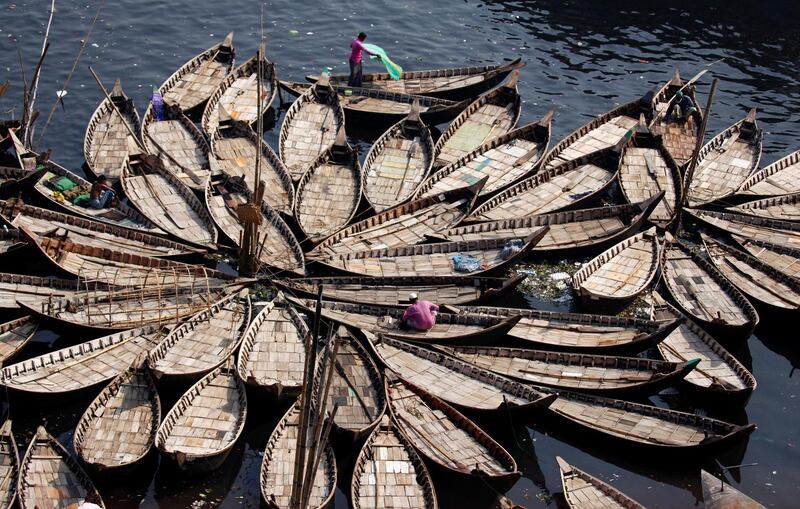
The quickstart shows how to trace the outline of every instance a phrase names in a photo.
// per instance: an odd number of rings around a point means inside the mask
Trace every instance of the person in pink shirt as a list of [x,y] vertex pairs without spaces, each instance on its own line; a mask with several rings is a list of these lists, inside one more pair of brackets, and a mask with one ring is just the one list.
[[362,69],[363,51],[373,56],[375,54],[364,47],[363,43],[368,36],[362,31],[352,42],[350,46],[352,51],[349,59],[350,71],[350,75],[348,81],[348,86],[359,87],[362,85],[362,78],[363,76]]
[[401,327],[408,329],[413,329],[421,331],[425,331],[430,329],[435,325],[436,317],[440,306],[424,300],[419,300],[416,293],[413,293],[408,296],[411,304],[405,311],[403,315]]

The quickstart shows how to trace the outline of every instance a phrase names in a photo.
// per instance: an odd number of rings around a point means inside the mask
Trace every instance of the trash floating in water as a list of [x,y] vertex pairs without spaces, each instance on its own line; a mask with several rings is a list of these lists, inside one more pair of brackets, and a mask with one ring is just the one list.
[[289,30],[289,32],[291,35],[296,35],[300,32],[298,30],[293,29]]

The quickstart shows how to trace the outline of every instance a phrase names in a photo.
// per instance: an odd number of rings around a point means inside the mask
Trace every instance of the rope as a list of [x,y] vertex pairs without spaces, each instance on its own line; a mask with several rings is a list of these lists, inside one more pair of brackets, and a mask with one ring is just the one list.
[[[95,15],[84,39],[71,69],[64,83],[60,90],[66,92],[68,86],[77,67],[97,21],[102,10],[107,0],[101,0]],[[37,141],[37,145],[41,144],[45,133],[50,123],[59,103],[63,104],[63,96],[59,96],[56,100],[51,109]]]

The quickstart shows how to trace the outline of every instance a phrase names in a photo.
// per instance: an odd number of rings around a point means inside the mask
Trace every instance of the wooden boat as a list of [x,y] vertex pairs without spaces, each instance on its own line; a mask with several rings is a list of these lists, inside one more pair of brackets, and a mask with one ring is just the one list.
[[[399,327],[405,310],[399,308],[371,305],[362,305],[338,302],[322,301],[322,317],[350,327],[356,327],[389,337],[407,340],[430,342],[479,342],[488,338],[501,336],[510,330],[521,318],[513,317],[503,319],[466,313],[460,314],[441,312],[437,313],[436,324],[426,332],[413,329],[406,330]],[[287,297],[287,301],[312,312],[315,306],[314,301]]]
[[17,134],[24,134],[19,121],[10,120],[11,126],[8,122],[0,120],[0,131],[5,131],[7,137],[0,141],[0,149],[7,153],[12,151],[14,156],[8,155],[12,160],[11,164],[16,164],[18,168],[29,171],[35,170],[41,161],[39,155],[26,147],[19,138]]
[[18,200],[0,201],[0,215],[14,227],[24,227],[39,237],[54,237],[62,240],[71,239],[84,245],[99,248],[105,248],[153,257],[167,257],[201,252],[201,249],[147,233],[92,220],[85,218],[28,205]]
[[[663,229],[671,227],[677,217],[683,198],[683,179],[680,168],[683,163],[674,160],[666,147],[664,135],[656,135],[643,126],[643,117],[634,135],[623,149],[619,164],[618,179],[623,196],[630,202],[636,202],[648,199],[662,192],[664,196],[648,220]],[[679,135],[673,142],[679,145],[681,139]],[[665,129],[672,129],[673,125],[667,125]],[[673,150],[681,150],[674,146]],[[692,141],[692,151],[695,146]]]
[[800,249],[800,224],[793,222],[741,214],[694,209],[686,209],[687,213],[694,218],[725,232],[745,238],[751,241],[762,242],[792,250]]
[[713,265],[667,234],[662,263],[662,276],[665,288],[679,309],[713,336],[729,338],[748,338],[759,321],[759,316],[751,304]]
[[594,152],[609,149],[620,144],[631,130],[638,124],[641,114],[645,113],[646,119],[652,118],[652,97],[645,96],[639,99],[618,106],[596,117],[573,132],[551,148],[540,164],[540,171],[547,171],[577,159],[584,158]]
[[785,221],[800,221],[800,193],[766,198],[749,202],[728,208],[732,212]]
[[298,279],[277,279],[272,282],[289,294],[310,298],[315,298],[321,285],[323,299],[361,304],[389,306],[407,306],[409,292],[417,293],[420,299],[442,304],[458,305],[473,304],[495,299],[515,288],[527,277],[523,274],[510,279],[461,276],[426,277],[422,276],[379,278],[348,276],[321,277]]
[[704,507],[708,509],[765,509],[765,506],[762,505],[725,482],[706,471],[701,469],[701,480],[703,492],[703,497]]
[[138,155],[128,160],[121,181],[123,190],[137,209],[151,218],[161,229],[181,240],[214,250],[217,239],[217,231],[211,218],[204,205],[184,182],[165,168],[158,158],[148,155]]
[[[517,261],[523,259],[545,234],[548,229],[544,226],[525,238],[514,237],[502,239],[493,239],[462,242],[448,242],[380,249],[351,253],[319,261],[319,264],[344,273],[377,277],[412,276],[460,276],[466,274],[456,270],[453,257],[460,256],[466,259],[477,259],[481,265],[478,270],[468,273],[473,276],[488,276],[494,274],[503,274],[507,268]],[[512,245],[517,245],[519,250],[506,248]]]
[[151,371],[157,378],[188,379],[196,379],[220,366],[235,353],[241,343],[251,316],[251,303],[247,288],[220,300],[176,327],[148,354]]
[[356,151],[350,147],[346,140],[345,130],[341,129],[332,146],[326,150],[313,162],[300,179],[297,185],[297,191],[294,206],[294,214],[298,224],[311,242],[317,242],[338,232],[352,220],[360,202],[363,189],[363,176]]
[[[163,97],[165,101],[176,105],[186,112],[203,106],[220,84],[231,71],[234,63],[235,51],[233,45],[233,31],[226,36],[222,42],[211,47],[188,61],[182,66],[159,87],[158,91]],[[148,110],[152,109],[152,105],[148,105]]]
[[212,166],[218,166],[221,173],[231,177],[240,177],[250,191],[255,191],[257,150],[261,150],[260,180],[264,182],[264,199],[274,210],[291,216],[295,194],[291,176],[283,163],[265,140],[259,138],[255,131],[245,123],[229,119],[221,119],[211,136]]
[[645,509],[645,507],[610,485],[569,464],[562,457],[556,456],[556,461],[560,471],[563,492],[568,506],[572,509]]
[[432,480],[425,465],[409,441],[397,428],[388,416],[384,416],[380,424],[370,435],[356,459],[351,486],[351,499],[354,509],[385,507],[403,507],[425,509],[437,509],[438,505]]
[[159,427],[157,433],[155,443],[158,450],[177,463],[178,467],[182,470],[193,472],[208,472],[219,468],[225,460],[243,431],[247,414],[247,398],[245,386],[236,374],[232,355],[228,360],[214,369],[185,392],[169,412]]
[[344,111],[335,90],[330,85],[327,79],[322,79],[299,97],[286,112],[279,135],[279,153],[293,179],[298,181],[313,163],[332,146],[340,131],[344,131]]
[[[40,180],[34,184],[33,188],[50,205],[71,214],[137,231],[144,231],[151,234],[159,234],[163,233],[156,223],[133,207],[121,202],[111,207],[100,209],[94,209],[74,204],[73,200],[90,192],[91,186],[89,182],[68,170],[48,160],[46,170],[42,175]],[[76,185],[65,191],[58,189],[66,187],[72,184]]]
[[[216,128],[220,105],[234,119],[249,125],[253,125],[257,122],[259,115],[264,115],[272,106],[274,99],[278,92],[278,84],[274,64],[267,59],[264,52],[263,42],[260,48],[261,60],[261,73],[258,72],[259,62],[259,52],[227,75],[216,88],[210,96],[202,114],[201,123],[203,131],[211,136]],[[258,87],[257,79],[261,81],[261,99],[259,112]]]
[[28,447],[19,469],[18,502],[21,509],[52,508],[68,508],[80,506],[87,496],[91,496],[102,509],[106,507],[90,478],[80,465],[58,441],[48,433],[43,426],[39,426]]
[[584,306],[611,309],[621,309],[649,287],[658,273],[661,250],[661,246],[654,227],[622,241],[584,264],[572,277],[572,285]]
[[551,124],[554,113],[552,109],[539,120],[513,130],[503,135],[494,138],[471,151],[452,163],[440,169],[424,181],[416,191],[416,197],[433,196],[465,185],[471,185],[487,176],[489,178],[480,193],[481,197],[487,197],[512,185],[535,172],[550,142]]
[[650,317],[655,320],[674,320],[679,317],[684,319],[680,326],[669,334],[657,346],[659,353],[665,360],[673,362],[685,362],[692,359],[699,359],[700,363],[682,379],[684,386],[708,394],[712,401],[734,402],[744,404],[756,388],[756,379],[737,359],[700,327],[667,302],[658,292],[653,292],[653,305]]
[[700,359],[678,362],[654,360],[637,357],[622,357],[487,346],[472,347],[468,346],[461,347],[437,346],[444,352],[471,364],[521,382],[600,395],[611,396],[651,395],[676,383],[692,372]]
[[25,245],[26,243],[20,233],[16,228],[12,228],[4,227],[0,232],[0,255],[10,252]]
[[154,380],[146,365],[146,358],[142,357],[112,381],[93,401],[83,414],[76,427],[73,437],[74,450],[85,463],[99,470],[104,470],[131,466],[141,461],[147,454],[154,443],[161,416],[161,404]]
[[435,236],[444,241],[466,241],[495,238],[505,238],[515,235],[526,236],[542,226],[549,228],[546,234],[531,250],[531,254],[550,257],[573,256],[580,253],[596,251],[616,244],[636,233],[648,218],[663,196],[663,192],[645,201],[631,204],[605,206],[595,208],[572,210],[508,219],[475,223],[454,227]]
[[237,362],[237,374],[247,384],[264,390],[275,398],[290,398],[299,394],[302,387],[306,355],[305,346],[305,339],[309,332],[307,324],[293,306],[289,305],[283,296],[279,295],[276,299],[266,305],[252,320],[245,331]]
[[[372,432],[387,409],[386,395],[382,376],[367,350],[341,326],[332,339],[338,343],[333,376],[325,406],[326,411],[332,412],[334,407],[339,406],[333,422],[338,431],[353,442],[360,441]],[[322,373],[319,369],[315,382],[321,385]],[[329,360],[330,350],[325,349],[321,355]]]
[[[133,133],[139,133],[141,129],[140,119],[132,99],[128,98],[122,89],[120,80],[117,79],[109,95],[111,100],[105,97],[91,116],[85,133],[83,149],[87,169],[94,176],[104,175],[112,181],[118,180],[121,175],[122,167],[126,157],[139,152],[138,140],[132,136],[124,124],[126,123]],[[122,113],[122,119],[117,112]]]
[[412,105],[409,115],[391,127],[377,139],[368,152],[363,166],[364,180],[364,195],[377,214],[404,202],[410,198],[428,174],[433,165],[434,155],[434,143],[428,126],[420,120],[420,104],[416,100]]
[[[305,259],[301,246],[291,229],[274,209],[266,201],[262,201],[260,209],[262,221],[258,227],[259,243],[258,259],[260,273],[272,276],[274,272],[287,272],[297,275],[305,275]],[[235,246],[240,247],[244,232],[244,228],[238,217],[239,206],[246,204],[251,199],[251,192],[240,179],[225,177],[220,180],[211,181],[206,191],[206,204],[212,218],[218,227]]]
[[[557,421],[580,429],[580,436],[587,439],[594,436],[608,444],[615,442],[625,447],[635,446],[644,449],[661,452],[704,453],[729,447],[731,443],[740,440],[755,430],[756,424],[738,425],[690,413],[617,399],[606,398],[588,394],[559,390],[558,398],[547,408]],[[545,392],[551,389],[540,389]]]
[[481,306],[470,305],[456,308],[448,307],[452,311],[506,318],[518,316],[522,318],[507,335],[537,349],[608,355],[636,354],[659,343],[681,323],[680,318],[669,322],[658,322],[633,318],[525,309]]
[[406,380],[413,380],[432,394],[457,407],[483,412],[508,411],[513,409],[522,410],[548,407],[556,398],[556,394],[546,394],[528,385],[518,383],[447,355],[439,351],[430,350],[413,344],[382,336],[375,336],[369,333],[364,333],[383,364]]
[[479,479],[499,489],[507,489],[517,481],[521,475],[512,456],[472,421],[439,398],[406,380],[386,373],[386,390],[390,414],[395,425],[404,438],[423,456],[431,463],[448,472],[459,474],[464,479]]
[[[402,72],[399,80],[395,80],[387,73],[368,73],[363,75],[363,82],[365,87],[412,94],[417,94],[459,100],[473,97],[502,83],[511,72],[526,65],[520,58],[508,63],[484,66],[451,68]],[[347,85],[348,75],[335,75],[330,77],[331,83],[342,86]],[[319,76],[306,76],[307,81],[315,82],[319,80]]]
[[69,239],[61,240],[49,237],[39,237],[22,227],[21,232],[35,248],[41,252],[56,270],[93,282],[97,281],[117,286],[131,286],[146,287],[151,284],[159,287],[178,284],[195,284],[201,281],[211,287],[236,280],[235,276],[199,265],[182,263],[160,258],[155,258],[78,244]]
[[[264,453],[260,471],[260,487],[262,496],[268,508],[273,509],[289,508],[294,476],[297,438],[299,430],[300,412],[299,406],[295,403],[288,410],[269,437]],[[308,508],[325,508],[332,507],[337,483],[337,469],[335,456],[329,441],[324,446],[318,466],[313,478]]]
[[322,241],[308,254],[309,258],[327,258],[379,248],[392,248],[423,243],[440,232],[455,226],[468,215],[486,179],[482,180],[470,186],[446,192],[434,197],[426,197],[402,204],[377,214],[347,227]]
[[[656,115],[650,123],[651,131],[662,138],[664,148],[679,167],[685,167],[692,157],[696,146],[703,115],[695,94],[695,87],[689,84],[685,84],[681,78],[677,68],[672,78],[655,96],[653,100]],[[697,110],[684,119],[670,118],[664,117],[678,90],[691,99]]]
[[736,192],[740,195],[745,195],[751,198],[756,197],[764,197],[800,193],[800,149],[759,170],[744,181]]
[[86,295],[46,300],[37,305],[31,305],[21,302],[17,305],[43,321],[56,322],[66,326],[75,326],[105,332],[120,331],[152,324],[173,324],[211,306],[225,294],[241,286],[237,285],[231,287],[207,286],[203,281],[192,284],[157,288],[118,289]]
[[44,394],[60,394],[75,391],[105,383],[118,375],[130,366],[134,360],[157,345],[161,336],[157,327],[149,326],[105,336],[70,347],[51,352],[3,367],[0,373],[0,383],[8,388],[27,393]]
[[158,157],[165,170],[172,174],[188,187],[195,190],[204,190],[212,171],[209,160],[210,149],[204,135],[177,105],[165,105],[164,110],[165,119],[157,120],[152,109],[148,108],[142,123],[142,137],[144,145],[148,153]]
[[17,446],[12,429],[12,422],[10,419],[5,421],[0,430],[0,480],[0,506],[7,508],[13,507],[18,495],[17,490],[18,489],[17,482],[20,464]]
[[746,251],[763,262],[777,270],[796,279],[800,279],[800,248],[794,249],[783,247],[759,240],[751,239],[737,235],[732,235],[732,238]]
[[[25,316],[20,318],[16,319],[0,324],[0,365],[4,364],[21,350],[31,339],[38,329],[39,324],[33,320],[31,316]],[[0,494],[2,491],[2,486],[0,483]]]
[[[377,88],[363,87],[350,87],[345,85],[331,85],[337,94],[343,109],[346,121],[354,125],[367,124],[373,127],[385,125],[389,126],[400,121],[409,115],[414,102],[420,102],[419,115],[422,121],[431,126],[448,122],[454,118],[469,105],[472,100],[468,98],[459,102],[450,100],[421,95],[414,95]],[[307,91],[313,85],[286,81],[279,81],[279,87],[294,97],[298,97]]]
[[477,207],[465,221],[474,222],[516,218],[538,214],[550,213],[570,208],[578,208],[587,202],[594,199],[608,188],[613,182],[618,170],[619,152],[617,146],[588,154],[551,169],[547,169],[521,181]]
[[440,168],[456,161],[494,138],[509,133],[516,125],[521,113],[522,101],[517,89],[518,72],[514,72],[504,84],[480,96],[454,119],[438,139],[435,146],[435,160],[433,164],[435,168]]
[[800,281],[786,275],[746,253],[716,241],[710,237],[701,233],[702,239],[710,259],[714,265],[730,282],[750,299],[762,306],[783,311],[800,311]]
[[[46,170],[45,169],[33,171],[15,167],[0,166],[0,196],[4,197],[17,196],[21,190],[28,189],[34,183],[39,180]],[[0,151],[2,150],[2,146],[0,146]]]
[[46,301],[73,296],[82,291],[84,295],[100,290],[107,291],[107,285],[97,282],[88,282],[84,280],[52,278],[5,273],[0,273],[0,309],[19,309],[19,303],[24,303],[30,306],[37,306]]
[[744,119],[737,122],[717,135],[699,150],[692,181],[687,183],[688,189],[688,203],[690,207],[696,207],[718,201],[733,194],[755,170],[758,166],[762,150],[762,130],[756,124],[756,110],[754,107]]

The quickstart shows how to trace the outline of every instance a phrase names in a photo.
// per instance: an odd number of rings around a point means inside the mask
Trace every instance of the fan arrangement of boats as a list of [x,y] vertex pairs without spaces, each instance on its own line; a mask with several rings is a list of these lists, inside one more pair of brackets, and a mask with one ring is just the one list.
[[[261,441],[260,493],[267,507],[282,508],[306,499],[308,507],[332,507],[337,486],[348,492],[353,507],[437,508],[435,479],[442,473],[507,491],[522,475],[514,457],[470,417],[475,414],[529,419],[570,443],[585,436],[645,452],[712,455],[751,434],[755,424],[734,423],[652,404],[646,399],[670,387],[709,404],[744,405],[757,386],[755,377],[726,347],[744,341],[768,312],[794,317],[800,309],[800,199],[798,151],[759,170],[763,138],[754,111],[704,144],[706,113],[698,105],[695,85],[704,72],[685,82],[678,73],[646,96],[614,107],[551,145],[552,110],[520,128],[519,61],[479,67],[365,74],[362,87],[349,87],[345,76],[307,76],[308,83],[281,81],[262,44],[255,56],[237,66],[231,35],[187,62],[160,86],[142,118],[118,81],[92,114],[84,139],[87,179],[23,147],[12,129],[7,131],[20,168],[0,168],[0,257],[27,249],[61,278],[0,273],[0,308],[16,313],[0,325],[0,382],[13,397],[95,392],[72,434],[75,458],[41,426],[21,459],[9,420],[0,429],[0,507],[59,507],[91,500],[105,508],[89,474],[126,471],[155,450],[185,473],[210,472],[222,466],[266,401],[290,407]],[[531,270],[518,265],[529,259],[570,260],[561,284],[571,285],[579,313],[503,307]],[[607,483],[555,457],[568,507],[643,507]],[[32,357],[21,354],[43,325],[105,335]],[[703,471],[703,491],[708,507],[760,505]],[[262,119],[269,118],[280,89],[295,98],[282,117],[277,152],[263,139]],[[236,251],[252,259],[254,279],[241,278],[220,262]],[[351,146],[347,129],[380,126],[366,154]],[[414,303],[433,311],[436,323],[423,331],[411,326],[406,308]],[[104,174],[118,197],[97,209],[91,181]],[[353,453],[350,467],[339,472],[332,443],[344,440]],[[173,407],[162,413],[160,390],[177,387]],[[632,305],[650,309],[649,320],[619,313]],[[678,112],[677,102],[688,96],[694,108]],[[686,228],[691,221],[702,227],[698,235]]]

